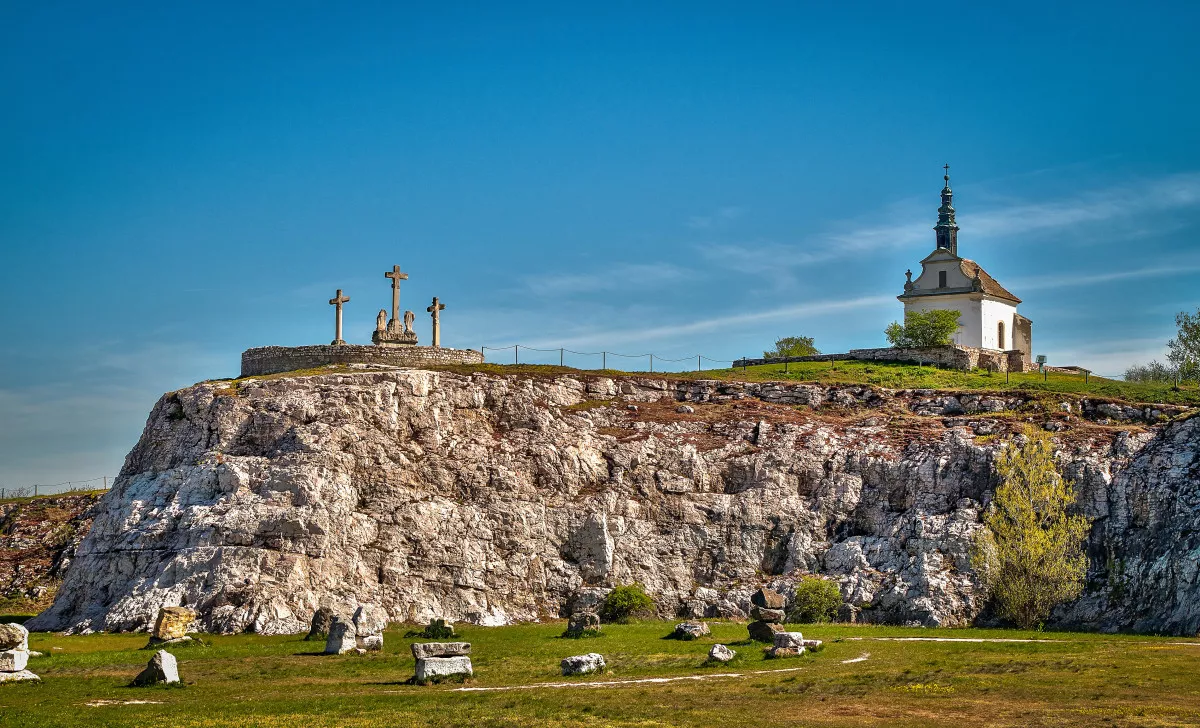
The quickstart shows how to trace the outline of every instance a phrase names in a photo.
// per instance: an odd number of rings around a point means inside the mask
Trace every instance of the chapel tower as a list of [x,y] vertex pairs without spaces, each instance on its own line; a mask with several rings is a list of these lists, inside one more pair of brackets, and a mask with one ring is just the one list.
[[959,256],[957,235],[959,228],[956,222],[948,171],[950,165],[944,165],[944,183],[935,231],[935,249],[921,261],[921,274],[914,280],[911,271],[907,272],[903,292],[898,298],[903,303],[905,313],[935,310],[953,310],[959,313],[959,329],[952,337],[953,344],[1004,353],[1011,369],[1028,368],[1031,356],[1031,321],[1016,311],[1021,300],[988,274],[977,262]]

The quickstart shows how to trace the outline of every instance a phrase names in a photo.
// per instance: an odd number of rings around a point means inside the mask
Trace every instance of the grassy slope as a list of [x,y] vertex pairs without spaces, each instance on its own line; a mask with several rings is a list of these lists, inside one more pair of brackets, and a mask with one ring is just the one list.
[[[727,369],[671,373],[636,373],[612,370],[580,370],[559,366],[489,364],[438,368],[461,373],[484,372],[502,375],[522,374],[536,376],[552,376],[558,374],[592,374],[608,376],[651,376],[669,379],[715,379],[731,381],[768,381],[813,382],[828,384],[862,384],[897,389],[933,389],[955,391],[992,391],[1019,390],[1070,394],[1139,403],[1166,403],[1188,406],[1200,406],[1200,387],[1187,383],[1178,390],[1165,383],[1142,384],[1091,376],[1086,382],[1082,375],[1050,373],[1046,376],[1037,372],[1013,374],[1007,378],[1003,373],[991,374],[982,371],[964,372],[896,363],[842,361],[834,364],[827,362],[806,362],[789,364],[786,371],[782,364],[754,366],[745,369]],[[323,367],[319,368],[252,378],[263,379],[327,374],[332,371],[351,372],[348,367]],[[235,388],[237,380],[231,380],[231,388]]]
[[[607,628],[604,637],[579,641],[558,639],[563,624],[524,625],[499,628],[464,627],[463,636],[474,644],[475,686],[497,686],[559,681],[558,662],[564,656],[597,650],[606,656],[611,669],[603,678],[569,678],[576,682],[801,667],[798,671],[730,679],[585,690],[544,688],[506,692],[454,693],[451,685],[420,687],[404,685],[414,666],[402,628],[388,632],[382,655],[329,657],[314,654],[321,646],[296,637],[217,636],[211,647],[176,650],[186,689],[124,688],[149,658],[144,635],[32,636],[31,647],[48,653],[29,665],[44,678],[44,685],[0,685],[0,725],[53,726],[87,723],[120,726],[403,726],[408,725],[565,726],[862,725],[924,726],[999,725],[1193,725],[1200,721],[1200,641],[1184,647],[1179,639],[1051,633],[1039,634],[977,630],[920,630],[841,626],[805,627],[805,636],[825,639],[828,647],[817,655],[763,662],[760,646],[734,644],[746,636],[744,625],[713,622],[714,637],[692,642],[663,640],[671,625],[653,622]],[[972,637],[1032,637],[1059,642],[989,644],[904,642],[845,639],[901,635]],[[735,645],[740,659],[724,668],[700,667],[709,646],[718,640]],[[153,700],[163,704],[85,707],[94,700]],[[866,662],[841,664],[865,652],[872,654]]]

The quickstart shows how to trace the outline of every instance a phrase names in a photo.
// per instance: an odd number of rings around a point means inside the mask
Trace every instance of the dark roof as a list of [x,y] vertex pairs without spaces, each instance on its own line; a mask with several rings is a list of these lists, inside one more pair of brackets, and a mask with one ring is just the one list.
[[986,294],[1018,303],[1022,301],[1002,286],[975,262],[968,259],[960,259],[960,267],[964,275],[969,279],[974,279],[977,271],[982,285],[982,291]]

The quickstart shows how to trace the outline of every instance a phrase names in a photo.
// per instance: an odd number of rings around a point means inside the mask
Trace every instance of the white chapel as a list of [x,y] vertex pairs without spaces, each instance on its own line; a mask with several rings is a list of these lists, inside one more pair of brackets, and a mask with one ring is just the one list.
[[955,344],[989,350],[1020,353],[1023,363],[1028,367],[1031,356],[1031,321],[1016,312],[1021,300],[1002,286],[975,261],[958,256],[957,239],[958,227],[956,223],[947,164],[937,222],[934,228],[936,235],[936,248],[921,261],[922,271],[914,281],[911,270],[906,272],[904,291],[898,298],[904,305],[905,313],[942,309],[960,311],[960,328],[952,337]]

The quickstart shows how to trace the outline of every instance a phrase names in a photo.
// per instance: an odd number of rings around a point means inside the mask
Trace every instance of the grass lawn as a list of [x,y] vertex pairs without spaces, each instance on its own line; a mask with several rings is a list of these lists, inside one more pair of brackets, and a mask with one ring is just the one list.
[[[585,688],[540,687],[507,691],[459,692],[459,685],[411,686],[403,683],[413,674],[413,661],[401,626],[386,633],[384,652],[365,656],[320,656],[320,644],[302,641],[299,636],[212,636],[211,646],[176,649],[185,688],[126,688],[153,653],[141,651],[146,635],[31,636],[31,648],[47,654],[29,661],[44,683],[0,685],[0,725],[26,727],[75,725],[150,726],[406,726],[411,725],[548,726],[729,726],[808,725],[968,726],[1111,725],[1178,726],[1200,724],[1200,640],[1068,633],[1030,633],[995,630],[929,630],[831,625],[802,627],[806,637],[826,640],[823,651],[798,658],[764,661],[760,645],[744,644],[745,625],[712,621],[713,636],[689,643],[663,639],[671,623],[649,622],[606,628],[602,637],[575,641],[558,638],[563,623],[487,628],[463,626],[462,637],[473,643],[476,675],[464,687],[492,687],[738,673],[732,677]],[[610,663],[607,675],[562,679],[557,665],[562,656],[599,651]],[[731,644],[740,656],[728,666],[701,666],[713,642]],[[1029,639],[1035,642],[921,642],[880,639],[906,636]]]

